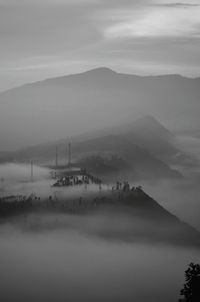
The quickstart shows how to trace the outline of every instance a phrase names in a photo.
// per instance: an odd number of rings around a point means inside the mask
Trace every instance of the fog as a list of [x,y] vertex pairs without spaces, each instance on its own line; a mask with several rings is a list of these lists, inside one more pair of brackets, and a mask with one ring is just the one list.
[[12,194],[16,195],[20,194],[29,195],[35,191],[42,196],[47,195],[50,190],[50,170],[37,166],[33,166],[33,170],[34,176],[32,181],[31,176],[31,166],[26,164],[20,164],[9,163],[0,165],[1,192],[2,195],[12,195]]
[[200,156],[199,152],[200,146],[200,139],[187,135],[180,135],[176,137],[176,142],[178,149],[182,150],[191,157],[196,159],[196,165],[188,165],[176,166],[175,168],[179,170],[183,174],[184,178],[182,179],[177,179],[169,180],[171,179],[150,180],[142,182],[144,189],[168,210],[176,215],[181,219],[189,223],[194,226],[200,231],[200,221],[199,217],[200,209],[200,189],[199,185],[200,175],[200,168],[199,164],[200,160]]
[[[182,220],[192,225],[200,230],[199,214],[200,210],[200,190],[199,185],[200,173],[200,169],[195,168],[195,174],[192,166],[186,170],[183,179],[160,179],[142,180],[138,182],[131,182],[131,185],[142,185],[145,192],[152,197],[169,211],[174,214]],[[49,169],[37,166],[33,166],[34,176],[33,181],[31,181],[30,172],[30,165],[9,163],[11,164],[6,164],[0,165],[0,179],[5,180],[0,182],[0,196],[3,195],[22,194],[27,196],[33,193],[42,198],[46,198],[51,195],[59,199],[68,198],[85,197],[89,192],[93,193],[99,191],[99,187],[95,185],[91,185],[85,189],[85,186],[68,188],[58,188],[52,187],[54,180],[51,179]],[[105,191],[111,188],[112,184],[101,187]]]
[[188,135],[184,134],[180,135],[181,134],[177,135],[177,143],[178,147],[185,151],[186,152],[191,154],[196,157],[196,158],[200,160],[200,155],[199,151],[200,145],[200,139],[197,135],[197,137],[195,137],[195,133],[194,131],[194,135]]
[[1,268],[0,273],[1,281],[0,286],[1,300],[5,302],[20,301],[36,301],[40,302],[51,301],[111,301],[136,301],[140,302],[147,301],[178,301],[179,292],[184,281],[184,270],[191,261],[199,261],[199,250],[174,247],[165,245],[130,243],[114,240],[104,240],[70,228],[63,228],[38,232],[24,231],[15,224],[0,225],[0,258]]
[[[0,228],[0,294],[1,300],[5,302],[19,301],[23,302],[28,301],[46,302],[63,301],[75,302],[84,301],[112,301],[141,302],[145,301],[160,302],[178,301],[180,291],[184,282],[184,271],[190,262],[199,262],[199,250],[192,247],[169,243],[171,234],[175,231],[174,226],[166,228],[157,225],[156,221],[141,220],[137,215],[118,213],[108,214],[104,212],[89,215],[45,214],[31,214],[13,219],[1,221]],[[167,209],[192,225],[199,227],[198,216],[199,205],[198,194],[198,182],[192,173],[188,173],[188,178],[178,180],[142,181],[143,189]],[[34,192],[41,197],[47,197],[54,194],[59,198],[77,197],[99,190],[95,185],[89,190],[81,187],[77,189],[57,189],[51,187],[50,169],[34,166],[34,179],[30,182],[30,165],[16,164],[5,164],[0,166],[0,178],[4,178],[0,194],[30,194]],[[159,233],[168,240],[160,240],[153,235]],[[107,186],[103,186],[103,190],[107,190]]]
[[[51,195],[59,199],[77,197],[83,196],[89,192],[96,192],[99,190],[99,186],[95,185],[75,187],[66,188],[52,187],[55,182],[55,180],[51,178],[51,170],[47,168],[42,167],[35,165],[33,167],[33,179],[31,179],[31,166],[26,164],[17,164],[10,163],[6,164],[0,165],[0,177],[1,181],[0,186],[0,195],[24,195],[28,196],[33,193],[38,197],[47,198]],[[109,186],[105,185],[102,185],[102,189],[107,190]]]

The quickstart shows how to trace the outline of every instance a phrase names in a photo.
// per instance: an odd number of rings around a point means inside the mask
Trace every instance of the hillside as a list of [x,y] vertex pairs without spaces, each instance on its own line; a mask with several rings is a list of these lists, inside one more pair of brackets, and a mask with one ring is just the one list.
[[[50,200],[46,199],[38,201],[31,200],[23,201],[14,204],[0,201],[0,223],[10,222],[14,221],[14,223],[26,230],[38,232],[48,230],[62,229],[64,228],[77,230],[88,235],[97,236],[107,239],[126,241],[156,243],[166,243],[174,245],[179,245],[200,247],[200,235],[198,231],[181,221],[175,216],[166,210],[157,202],[147,194],[140,188],[135,188],[128,192],[124,192],[123,190],[115,191],[102,190],[101,193],[88,190],[81,199],[77,195],[62,199]],[[26,219],[22,218],[26,214]]]
[[[145,193],[143,189],[137,189],[130,193],[122,193],[119,199],[119,193],[114,193],[112,197],[102,198],[102,202],[99,198],[99,202],[102,203],[94,212],[98,214],[101,211],[108,216],[109,223],[105,218],[104,225],[99,231],[99,235],[100,235],[106,238],[117,238],[123,240],[145,241],[154,242],[167,242],[176,245],[193,245],[200,246],[200,235],[198,231],[189,225],[183,222],[164,208],[156,201],[147,194]],[[115,226],[111,226],[111,231],[108,227],[113,221]],[[120,216],[122,221],[120,224]]]

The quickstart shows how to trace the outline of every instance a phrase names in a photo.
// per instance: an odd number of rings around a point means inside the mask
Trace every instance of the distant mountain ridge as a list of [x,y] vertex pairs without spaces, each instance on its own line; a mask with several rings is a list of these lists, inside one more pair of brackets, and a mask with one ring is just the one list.
[[155,118],[162,121],[169,129],[188,129],[192,126],[200,129],[199,115],[200,109],[199,97],[200,93],[200,79],[190,79],[175,75],[155,76],[148,76],[144,77],[117,73],[107,68],[100,68],[94,70],[79,74],[60,77],[22,86],[0,94],[0,126],[1,150],[12,149],[17,149],[24,146],[37,144],[77,135],[104,127],[109,127],[127,122],[147,114],[155,116]]

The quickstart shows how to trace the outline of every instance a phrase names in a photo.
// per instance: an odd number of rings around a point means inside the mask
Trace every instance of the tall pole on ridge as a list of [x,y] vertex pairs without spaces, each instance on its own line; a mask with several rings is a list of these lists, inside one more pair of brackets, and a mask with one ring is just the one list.
[[69,143],[68,146],[68,165],[70,168],[71,162],[71,143]]
[[57,171],[58,163],[58,147],[56,145],[56,155],[55,164],[55,168]]
[[33,160],[31,160],[31,182],[33,182]]
[[1,196],[3,199],[4,195],[4,179],[2,176],[1,181]]

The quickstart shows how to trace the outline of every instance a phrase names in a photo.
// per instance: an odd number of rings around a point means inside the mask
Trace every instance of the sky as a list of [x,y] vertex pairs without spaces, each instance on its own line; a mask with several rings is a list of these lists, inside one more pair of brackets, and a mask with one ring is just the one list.
[[95,67],[105,66],[119,72],[146,75],[175,73],[190,77],[200,77],[200,0],[183,0],[179,2],[170,0],[0,0],[0,91],[8,89],[25,83],[38,81],[46,78],[81,72]]

